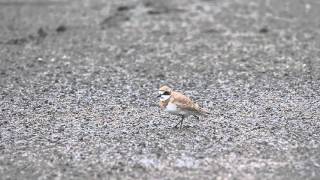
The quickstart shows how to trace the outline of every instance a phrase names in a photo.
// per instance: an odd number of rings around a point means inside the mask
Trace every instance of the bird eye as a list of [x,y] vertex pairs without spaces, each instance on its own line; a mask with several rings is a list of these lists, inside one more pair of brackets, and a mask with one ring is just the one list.
[[170,95],[170,92],[166,91],[162,94],[165,95]]

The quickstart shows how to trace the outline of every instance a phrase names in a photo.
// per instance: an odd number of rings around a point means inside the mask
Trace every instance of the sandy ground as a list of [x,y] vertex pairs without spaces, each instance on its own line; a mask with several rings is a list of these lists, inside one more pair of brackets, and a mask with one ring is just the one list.
[[[0,179],[198,179],[291,179],[320,179],[320,4],[317,0],[238,0],[226,1],[222,0],[112,1],[93,0],[53,1],[8,1],[0,0]],[[179,118],[160,111],[158,106],[157,89],[165,83],[178,91],[182,91],[211,112],[210,117],[198,119],[191,117],[186,120],[183,129],[173,129]]]

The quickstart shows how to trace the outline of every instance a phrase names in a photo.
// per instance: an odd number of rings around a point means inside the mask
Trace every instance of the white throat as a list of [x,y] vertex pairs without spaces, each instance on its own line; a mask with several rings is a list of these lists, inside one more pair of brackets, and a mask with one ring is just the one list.
[[161,95],[160,100],[161,101],[165,101],[169,99],[170,97],[170,95]]

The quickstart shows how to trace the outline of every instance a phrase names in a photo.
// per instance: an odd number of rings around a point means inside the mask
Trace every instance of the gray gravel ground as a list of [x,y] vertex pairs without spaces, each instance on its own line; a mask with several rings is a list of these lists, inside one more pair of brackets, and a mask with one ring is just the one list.
[[[0,1],[0,179],[220,179],[320,179],[320,34],[320,3],[316,0],[238,0],[226,1],[220,0],[104,1],[100,0],[46,1],[35,0],[15,1]],[[157,96],[158,87],[164,83],[190,96],[212,112],[208,118],[188,118],[182,131],[172,128],[179,118],[159,111]]]

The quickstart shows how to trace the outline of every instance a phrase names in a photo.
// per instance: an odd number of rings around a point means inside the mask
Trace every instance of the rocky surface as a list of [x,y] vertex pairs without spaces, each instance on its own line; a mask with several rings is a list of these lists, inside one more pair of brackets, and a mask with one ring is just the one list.
[[[320,3],[316,0],[284,0],[242,0],[226,1],[220,0],[104,1],[100,0],[58,1],[0,1],[0,7],[0,161],[0,179],[247,179],[319,179],[320,175],[320,52]],[[172,128],[179,118],[160,111],[158,107],[157,90],[164,83],[179,91],[183,91],[212,112],[208,118],[188,118],[181,130]]]

